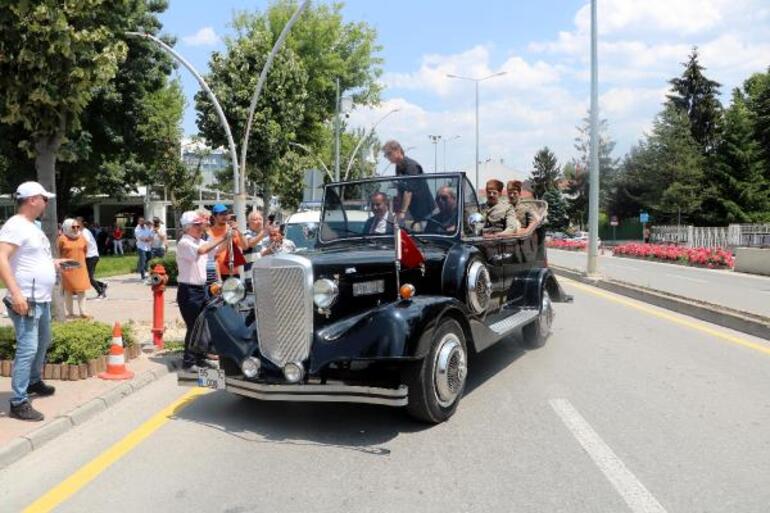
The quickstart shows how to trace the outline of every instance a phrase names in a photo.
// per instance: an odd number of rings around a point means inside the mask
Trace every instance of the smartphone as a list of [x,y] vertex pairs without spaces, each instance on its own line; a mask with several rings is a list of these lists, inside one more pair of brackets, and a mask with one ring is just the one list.
[[60,262],[60,266],[62,270],[76,269],[81,267],[81,265],[78,261],[72,260],[65,260]]

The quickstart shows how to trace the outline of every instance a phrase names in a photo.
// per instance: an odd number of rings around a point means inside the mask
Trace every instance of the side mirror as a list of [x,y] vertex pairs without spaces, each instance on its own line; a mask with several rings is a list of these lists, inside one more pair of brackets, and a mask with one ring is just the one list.
[[475,236],[480,236],[482,235],[485,222],[484,216],[480,213],[476,212],[468,216],[468,223],[472,230]]

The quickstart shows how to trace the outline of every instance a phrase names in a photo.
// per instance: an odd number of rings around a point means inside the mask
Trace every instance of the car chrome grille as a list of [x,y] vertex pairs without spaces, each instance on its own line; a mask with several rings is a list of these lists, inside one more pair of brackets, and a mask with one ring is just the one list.
[[313,334],[313,325],[312,287],[313,279],[312,266],[306,258],[294,255],[278,255],[257,259],[252,268],[252,276],[255,295],[255,307],[258,341],[261,354],[281,368],[289,362],[303,362],[309,355]]

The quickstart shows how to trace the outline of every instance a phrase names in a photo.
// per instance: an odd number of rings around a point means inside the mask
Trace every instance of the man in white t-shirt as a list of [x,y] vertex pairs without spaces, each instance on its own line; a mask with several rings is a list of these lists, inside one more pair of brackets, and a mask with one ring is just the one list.
[[153,230],[149,223],[146,223],[144,218],[140,217],[134,230],[134,234],[136,241],[136,246],[139,258],[138,265],[138,269],[142,280],[145,280],[147,268],[147,264],[151,258],[151,243],[153,235]]
[[96,239],[90,228],[83,217],[76,217],[82,227],[82,234],[87,243],[86,260],[87,271],[91,285],[97,293],[97,298],[106,298],[106,292],[108,285],[104,282],[95,279],[95,270],[99,260],[99,253]]
[[43,414],[33,408],[30,402],[30,395],[45,396],[52,395],[56,390],[42,381],[42,371],[51,337],[50,321],[51,317],[50,309],[51,297],[56,279],[56,271],[60,261],[52,259],[50,242],[34,222],[44,211],[50,198],[55,197],[36,182],[25,182],[18,187],[15,196],[19,212],[7,221],[0,230],[0,278],[7,286],[7,294],[3,301],[8,308],[9,315],[14,325],[16,337],[16,350],[11,384],[12,392],[10,417],[29,421],[43,421]]

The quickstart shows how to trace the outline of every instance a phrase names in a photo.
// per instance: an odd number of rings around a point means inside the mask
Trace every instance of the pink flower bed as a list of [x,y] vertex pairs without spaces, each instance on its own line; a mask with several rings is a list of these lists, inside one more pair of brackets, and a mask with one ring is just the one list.
[[551,240],[546,243],[546,247],[550,248],[573,251],[585,251],[587,247],[587,241],[563,240]]
[[672,245],[660,244],[629,243],[616,246],[613,250],[613,255],[618,256],[664,261],[709,268],[734,268],[734,258],[731,252],[722,248],[690,248]]

